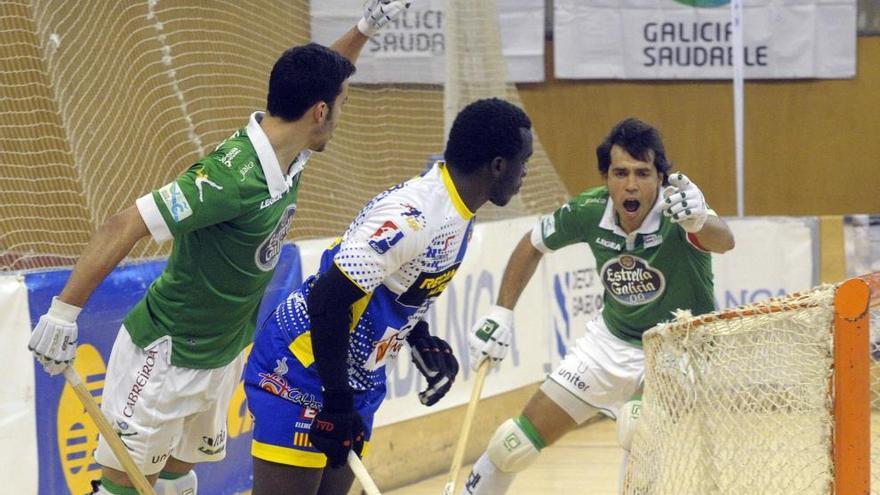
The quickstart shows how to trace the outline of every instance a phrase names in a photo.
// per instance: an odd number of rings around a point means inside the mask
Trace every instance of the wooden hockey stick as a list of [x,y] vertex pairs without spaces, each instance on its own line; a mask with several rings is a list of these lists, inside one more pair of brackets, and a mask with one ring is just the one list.
[[356,453],[350,450],[348,456],[348,463],[358,481],[367,495],[381,495],[380,491]]
[[479,401],[485,378],[489,369],[490,363],[489,359],[485,359],[478,369],[473,388],[469,404],[468,404],[462,428],[455,450],[452,463],[444,490],[443,495],[453,495],[458,475],[465,452],[470,431],[477,405]]
[[72,366],[68,366],[64,371],[64,377],[71,386],[90,417],[95,423],[103,437],[124,469],[135,488],[140,495],[156,495],[155,491],[142,472],[138,469],[123,443],[108,421]]

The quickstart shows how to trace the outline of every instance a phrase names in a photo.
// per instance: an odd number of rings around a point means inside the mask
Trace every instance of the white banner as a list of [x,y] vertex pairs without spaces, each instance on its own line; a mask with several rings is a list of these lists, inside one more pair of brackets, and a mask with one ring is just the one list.
[[[357,63],[357,72],[351,81],[359,83],[413,83],[442,84],[445,80],[445,65],[444,0],[416,0],[408,11],[387,25],[367,43]],[[508,80],[512,82],[538,82],[544,80],[544,0],[497,0],[500,15],[501,45],[508,70]],[[311,26],[312,40],[328,46],[356,23],[362,13],[362,0],[322,0],[311,2]]]
[[844,235],[846,263],[846,276],[852,277],[874,272],[880,272],[880,215],[863,215],[849,215],[844,218]]
[[815,217],[756,217],[752,218],[724,218],[735,235],[736,247],[728,253],[713,256],[713,270],[715,278],[716,306],[720,309],[749,304],[765,299],[808,289],[819,283],[818,270],[819,266],[818,255],[819,246],[817,221]]
[[[729,0],[554,0],[555,75],[559,78],[670,79],[729,79],[732,75],[732,27]],[[743,10],[745,78],[850,78],[855,76],[856,18],[856,0],[745,0]]]
[[38,477],[36,430],[36,417],[34,395],[34,360],[27,347],[31,333],[27,289],[23,277],[17,275],[7,276],[0,276],[0,333],[3,337],[3,343],[0,347],[0,360],[7,371],[4,378],[4,384],[0,389],[0,465],[4,466],[4,484],[11,493],[37,493]]

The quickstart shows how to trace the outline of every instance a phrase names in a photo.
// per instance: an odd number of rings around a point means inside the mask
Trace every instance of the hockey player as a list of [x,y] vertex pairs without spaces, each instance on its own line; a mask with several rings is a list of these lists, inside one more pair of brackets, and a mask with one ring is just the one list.
[[[266,112],[254,112],[247,124],[172,182],[138,199],[135,205],[113,216],[93,235],[64,288],[34,330],[28,346],[49,374],[59,374],[74,361],[77,338],[77,316],[96,287],[130,251],[138,240],[149,235],[157,242],[175,239],[166,269],[124,320],[109,359],[102,402],[103,413],[121,430],[132,458],[159,493],[195,495],[197,484],[193,464],[224,459],[228,403],[243,371],[245,347],[252,341],[260,301],[274,270],[296,208],[301,173],[312,151],[322,151],[332,136],[348,93],[347,80],[355,71],[354,64],[369,36],[408,7],[403,1],[369,0],[359,23],[328,48],[315,44],[290,48],[276,62],[270,75]],[[100,440],[94,457],[103,469],[97,493],[134,494],[134,487],[104,440]]]
[[711,252],[722,253],[733,248],[735,239],[726,224],[710,209],[700,189],[682,173],[671,173],[658,130],[634,118],[617,123],[597,149],[598,169],[606,185],[583,192],[543,219],[519,241],[506,266],[496,306],[476,324],[469,335],[470,365],[475,370],[483,359],[490,359],[495,367],[507,353],[513,328],[513,309],[543,255],[575,243],[586,242],[593,252],[604,288],[602,313],[587,324],[586,333],[575,342],[558,368],[548,376],[519,416],[505,421],[495,432],[485,453],[476,461],[462,493],[472,495],[504,494],[518,473],[534,462],[540,451],[598,412],[617,419],[619,444],[628,452],[640,406],[638,399],[644,372],[644,356],[641,346],[642,334],[659,322],[668,320],[676,309],[687,309],[696,315],[714,310]]
[[433,405],[449,391],[459,368],[448,343],[430,333],[423,316],[453,277],[466,252],[476,210],[487,201],[504,206],[520,188],[532,150],[531,122],[522,110],[497,98],[473,102],[459,113],[451,129],[443,162],[437,162],[427,172],[377,195],[362,209],[343,236],[323,253],[318,273],[305,281],[267,320],[256,340],[246,371],[246,393],[254,421],[254,495],[286,493],[329,495],[347,493],[354,476],[345,463],[350,449],[360,454],[371,435],[373,417],[385,395],[386,367],[393,362],[402,346],[409,344],[417,368],[427,378],[427,388],[418,395],[423,405]]

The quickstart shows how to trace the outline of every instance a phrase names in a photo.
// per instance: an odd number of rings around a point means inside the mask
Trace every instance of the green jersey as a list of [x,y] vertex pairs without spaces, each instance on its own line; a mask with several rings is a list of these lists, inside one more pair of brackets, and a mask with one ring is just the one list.
[[541,251],[552,251],[577,242],[586,242],[595,256],[597,269],[604,288],[602,316],[609,330],[617,337],[630,342],[640,344],[643,333],[658,323],[669,320],[675,309],[687,309],[696,315],[714,311],[713,278],[710,253],[700,248],[698,240],[662,214],[662,202],[658,201],[637,230],[627,235],[620,227],[606,186],[586,191],[575,197],[552,214],[544,217],[533,233],[533,242]]
[[145,296],[126,317],[124,324],[135,344],[144,347],[168,335],[172,340],[172,365],[190,368],[219,368],[231,362],[252,340],[262,295],[271,278],[295,211],[300,177],[310,152],[305,151],[292,163],[286,176],[282,172],[270,143],[259,125],[262,114],[255,113],[248,124],[170,183],[139,199],[136,205],[156,242],[174,238],[174,244],[165,270],[150,286]]

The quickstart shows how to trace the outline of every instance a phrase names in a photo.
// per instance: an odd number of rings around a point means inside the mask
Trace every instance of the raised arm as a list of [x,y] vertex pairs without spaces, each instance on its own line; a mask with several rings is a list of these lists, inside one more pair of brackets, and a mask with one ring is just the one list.
[[702,192],[689,178],[680,172],[669,175],[669,186],[663,192],[664,209],[663,214],[670,218],[672,222],[677,223],[704,249],[716,253],[723,253],[733,248],[735,243],[733,234],[725,222],[714,214],[709,208]]
[[331,48],[342,55],[354,64],[357,60],[368,39],[377,32],[386,24],[398,16],[409,7],[410,2],[399,0],[368,0],[364,6],[364,14],[358,23],[334,42]]

